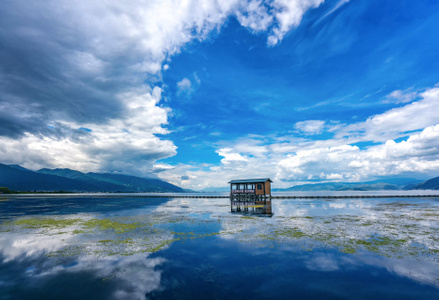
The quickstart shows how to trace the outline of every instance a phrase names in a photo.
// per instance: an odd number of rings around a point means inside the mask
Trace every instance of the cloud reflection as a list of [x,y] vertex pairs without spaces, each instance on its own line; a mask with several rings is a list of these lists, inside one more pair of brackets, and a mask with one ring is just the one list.
[[[103,280],[109,280],[114,288],[111,299],[146,299],[146,294],[160,287],[161,272],[154,269],[165,261],[163,258],[148,258],[149,254],[135,254],[128,256],[114,255],[110,256],[96,255],[90,255],[86,253],[78,253],[74,257],[64,256],[50,257],[50,254],[63,249],[69,245],[81,246],[81,240],[69,234],[53,235],[45,235],[2,232],[0,236],[0,255],[3,259],[3,264],[13,262],[19,266],[27,266],[22,275],[29,281],[47,282],[73,273],[87,277],[90,273],[95,278]],[[15,282],[2,282],[1,285],[15,285]]]

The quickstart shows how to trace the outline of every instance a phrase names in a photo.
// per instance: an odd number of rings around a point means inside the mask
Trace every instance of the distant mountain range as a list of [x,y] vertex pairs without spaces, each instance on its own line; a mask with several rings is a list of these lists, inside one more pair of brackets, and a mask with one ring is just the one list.
[[414,190],[423,189],[435,190],[439,190],[439,177],[437,177],[429,180],[425,181],[410,188],[410,189]]
[[[126,175],[103,173],[84,173],[69,169],[43,169],[36,171],[29,170],[18,165],[8,165],[0,164],[0,187],[5,187],[15,191],[27,191],[50,192],[56,191],[77,192],[185,192],[189,191],[159,179],[151,178],[144,178]],[[423,182],[419,180],[411,178],[386,178],[378,180],[365,182],[334,182],[307,184],[298,185],[283,189],[278,189],[274,188],[273,191],[349,191],[394,190],[409,190],[426,189],[439,190],[439,176]],[[231,187],[212,187],[204,189],[200,192],[228,192]]]
[[[331,182],[307,184],[298,185],[283,189],[273,188],[273,192],[296,191],[362,191],[385,190],[405,190],[428,189],[439,189],[439,177],[422,182],[421,180],[410,178],[385,178],[373,181],[361,182]],[[210,187],[202,190],[201,192],[228,192],[231,187]]]
[[132,176],[116,174],[100,173],[84,173],[69,169],[43,169],[36,171],[29,170],[17,165],[8,165],[0,164],[0,187],[6,187],[11,190],[20,191],[41,191],[50,192],[55,191],[78,192],[185,192],[182,188],[161,180],[152,178],[143,178]]
[[439,177],[423,182],[419,180],[411,178],[390,178],[364,182],[335,182],[321,183],[297,185],[286,189],[273,189],[273,191],[362,191],[385,190],[404,190],[427,189],[439,189]]

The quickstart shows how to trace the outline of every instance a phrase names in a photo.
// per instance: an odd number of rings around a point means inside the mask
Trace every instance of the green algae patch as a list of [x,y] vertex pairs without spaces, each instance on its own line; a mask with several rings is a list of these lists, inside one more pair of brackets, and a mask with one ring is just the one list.
[[295,239],[304,237],[308,236],[305,233],[300,230],[296,228],[286,228],[282,230],[277,230],[273,231],[274,236],[277,237],[282,237],[293,238]]
[[142,224],[138,223],[123,223],[106,219],[93,219],[85,221],[81,224],[84,228],[90,229],[111,230],[117,233],[123,233],[134,230],[143,226]]
[[177,241],[180,239],[170,239],[172,240],[167,240],[162,242],[157,245],[156,246],[147,248],[147,252],[149,252],[153,253],[163,249],[164,247],[169,245],[175,241]]
[[45,228],[52,229],[50,228],[57,229],[64,229],[68,227],[81,224],[82,220],[77,218],[73,219],[65,219],[45,218],[31,218],[27,219],[22,219],[14,221],[9,225],[19,226],[23,228],[34,229]]
[[113,241],[114,240],[107,239],[105,240],[100,240],[97,242],[102,243],[112,243]]
[[134,244],[134,242],[131,238],[127,238],[127,239],[119,241],[118,242],[118,243],[123,244]]
[[367,241],[363,240],[357,240],[354,242],[358,245],[368,246],[372,245],[372,242]]
[[[0,227],[0,232],[24,230],[27,235],[29,229],[41,236],[60,234],[71,234],[65,241],[66,247],[49,255],[57,257],[88,254],[98,256],[120,255],[125,256],[141,253],[150,253],[160,251],[175,242],[184,243],[192,240],[217,236],[251,244],[256,247],[264,247],[275,248],[285,244],[295,245],[306,251],[330,248],[351,255],[359,255],[369,252],[373,255],[390,256],[397,258],[411,257],[417,259],[427,259],[438,261],[439,225],[436,218],[437,212],[419,206],[394,204],[366,207],[363,215],[342,214],[317,216],[307,216],[275,215],[271,218],[260,218],[253,215],[234,215],[225,210],[222,214],[213,213],[210,220],[202,219],[178,212],[158,211],[139,216],[117,217],[107,217],[96,215],[83,215],[25,218],[3,223]],[[219,223],[222,229],[218,232],[212,232],[210,223]],[[83,247],[76,247],[79,243]],[[64,237],[53,236],[59,239]]]
[[374,225],[374,224],[370,222],[366,222],[359,225],[364,226],[370,226]]
[[389,246],[389,245],[398,247],[405,243],[406,241],[401,239],[397,239],[397,240],[390,238],[386,236],[379,236],[381,237],[377,237],[372,240],[372,243],[377,246]]
[[88,231],[80,229],[76,229],[72,231],[72,233],[73,235],[86,233],[90,233],[93,231]]
[[356,253],[357,250],[355,250],[357,249],[351,246],[346,246],[343,248],[339,250],[342,252],[348,254],[352,254]]
[[438,218],[439,217],[439,213],[424,213],[423,216],[426,217],[434,217]]
[[124,223],[107,219],[94,219],[86,220],[78,218],[64,218],[66,219],[50,218],[45,217],[43,218],[29,218],[16,220],[4,225],[16,226],[27,229],[67,229],[73,226],[78,226],[82,228],[76,229],[72,231],[72,234],[89,233],[94,229],[103,230],[111,230],[117,233],[123,233],[131,231],[136,229],[145,225],[137,222],[135,223]]

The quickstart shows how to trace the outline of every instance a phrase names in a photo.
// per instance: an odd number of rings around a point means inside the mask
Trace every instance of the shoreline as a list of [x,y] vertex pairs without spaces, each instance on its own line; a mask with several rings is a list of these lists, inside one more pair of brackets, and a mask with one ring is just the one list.
[[[27,194],[23,193],[18,194],[0,194],[0,197],[15,197],[22,198],[33,197],[37,198],[42,197],[61,197],[65,198],[78,197],[103,198],[121,198],[125,197],[134,198],[192,198],[201,199],[206,198],[211,199],[216,198],[229,199],[230,195],[207,195],[163,194],[146,195],[142,194],[127,194],[105,193],[90,194],[82,193],[64,193],[60,194],[52,193],[40,193],[42,194],[31,193]],[[267,197],[267,199],[346,199],[353,198],[357,199],[366,198],[439,198],[439,194],[427,194],[423,195],[419,194],[415,195],[409,194],[384,194],[382,195],[282,195]]]

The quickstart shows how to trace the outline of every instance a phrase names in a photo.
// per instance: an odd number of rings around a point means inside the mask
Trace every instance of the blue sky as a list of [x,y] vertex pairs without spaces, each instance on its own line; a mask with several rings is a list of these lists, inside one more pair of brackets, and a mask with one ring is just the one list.
[[[394,90],[429,86],[433,86],[437,81],[439,39],[425,42],[437,20],[438,14],[430,16],[431,7],[412,3],[404,5],[396,5],[390,1],[383,8],[381,3],[347,3],[333,14],[323,18],[334,6],[329,3],[307,13],[300,26],[288,33],[282,43],[274,47],[267,47],[266,36],[262,34],[254,35],[234,19],[229,20],[218,35],[206,42],[188,45],[183,52],[172,59],[172,68],[164,74],[164,81],[169,87],[166,91],[171,97],[170,105],[180,116],[170,120],[173,127],[190,126],[184,131],[171,136],[181,151],[168,162],[187,162],[194,161],[191,151],[192,144],[185,143],[189,138],[208,147],[224,139],[235,139],[249,134],[268,135],[286,134],[292,130],[296,122],[310,120],[334,120],[345,123],[364,121],[370,116],[396,106],[392,103],[384,103],[383,98]],[[200,153],[197,161],[218,163],[220,159],[213,151]],[[176,83],[184,78],[189,79],[194,87],[189,93],[180,93]],[[311,138],[331,138],[328,133]],[[425,33],[419,36],[420,29]]]
[[117,172],[147,177],[156,176],[187,188],[200,189],[210,186],[224,186],[230,178],[271,177],[279,188],[306,182],[372,180],[383,176],[427,178],[439,175],[439,118],[435,112],[439,99],[439,59],[439,4],[435,1],[282,0],[174,1],[97,1],[92,4],[80,0],[73,8],[68,2],[47,0],[31,5],[26,1],[6,1],[0,16],[1,57],[0,62],[0,162],[22,165],[31,169],[65,167],[82,171]]

